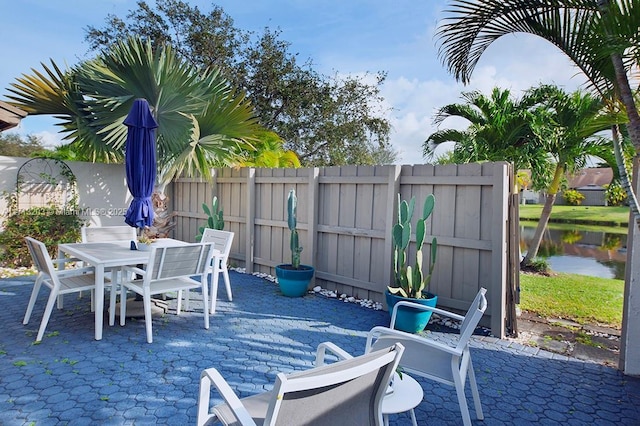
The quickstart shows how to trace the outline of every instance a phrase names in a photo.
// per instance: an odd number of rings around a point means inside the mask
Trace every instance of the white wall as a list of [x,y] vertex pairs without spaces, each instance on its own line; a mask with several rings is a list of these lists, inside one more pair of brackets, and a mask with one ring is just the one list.
[[[119,225],[124,225],[124,215],[131,200],[126,184],[124,164],[108,164],[64,161],[77,178],[77,184],[79,199],[79,207],[82,219],[92,226]],[[0,156],[0,192],[3,194],[15,192],[18,169],[31,158],[10,157]],[[0,210],[2,222],[7,216],[7,202],[3,195],[0,199]]]

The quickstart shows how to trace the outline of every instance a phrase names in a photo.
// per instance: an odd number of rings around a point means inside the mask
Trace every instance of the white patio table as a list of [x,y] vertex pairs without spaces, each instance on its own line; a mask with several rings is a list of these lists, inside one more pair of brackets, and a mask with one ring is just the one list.
[[382,407],[384,426],[389,426],[389,414],[399,413],[401,412],[410,411],[411,420],[413,426],[417,426],[417,421],[415,416],[414,409],[422,402],[424,394],[421,385],[412,377],[403,372],[401,379],[396,372],[395,375],[392,386],[391,384],[392,391],[387,393],[383,398]]
[[[95,336],[96,341],[102,339],[104,307],[104,274],[105,268],[117,268],[130,265],[147,264],[150,256],[150,251],[134,250],[130,249],[131,241],[94,242],[90,243],[66,243],[58,245],[58,257],[62,259],[66,255],[77,258],[95,267]],[[157,239],[154,244],[160,246],[183,244],[188,244],[180,240],[170,239]],[[221,254],[214,248],[214,258]]]

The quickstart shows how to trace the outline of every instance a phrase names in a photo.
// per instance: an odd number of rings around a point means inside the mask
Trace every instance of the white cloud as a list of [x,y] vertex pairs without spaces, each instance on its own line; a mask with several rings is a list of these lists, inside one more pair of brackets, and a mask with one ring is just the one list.
[[18,127],[14,129],[21,137],[34,136],[40,139],[44,147],[48,149],[52,149],[63,144],[64,143],[62,134],[55,131],[59,128],[55,126],[56,121],[51,116],[28,116],[20,122]]
[[[434,79],[408,79],[402,76],[386,80],[382,95],[393,109],[388,118],[392,124],[391,144],[402,152],[399,159],[399,164],[413,164],[426,162],[422,157],[422,142],[438,128],[433,123],[434,115],[439,108],[450,103],[462,102],[461,96],[462,92],[477,90],[487,95],[496,87],[511,90],[513,97],[520,97],[524,91],[541,83],[556,84],[570,92],[583,85],[585,79],[563,54],[547,42],[532,36],[522,35],[506,37],[496,42],[485,52],[474,72],[470,82],[466,87],[451,77],[447,79],[439,75]],[[449,118],[441,126],[460,129],[467,127],[465,120]],[[438,149],[435,154],[440,154],[451,148],[451,143]]]
[[[422,142],[437,129],[432,122],[434,114],[443,105],[460,101],[461,91],[478,90],[487,94],[496,86],[511,89],[515,96],[541,82],[558,84],[571,91],[583,83],[583,77],[573,77],[578,72],[558,50],[546,41],[529,35],[506,36],[493,43],[481,57],[468,87],[456,82],[439,61],[434,33],[446,2],[442,0],[423,2],[400,0],[392,2],[348,1],[311,2],[296,0],[271,0],[248,5],[234,0],[218,1],[242,28],[260,32],[266,26],[283,30],[283,39],[291,43],[291,52],[299,53],[301,62],[311,57],[319,73],[332,74],[335,70],[362,75],[366,72],[387,71],[388,77],[382,89],[386,107],[391,108],[388,117],[393,127],[390,141],[401,153],[400,163],[422,163]],[[101,2],[60,0],[34,7],[35,2],[17,2],[15,7],[0,15],[0,26],[15,35],[16,43],[11,43],[8,57],[13,58],[0,71],[0,87],[6,87],[18,76],[52,57],[60,66],[66,61],[71,65],[86,52],[83,29],[88,25],[102,26],[107,13],[123,16],[136,4],[131,0],[105,0]],[[28,117],[23,122],[21,133],[38,135],[47,146],[58,146],[62,141],[52,118]],[[463,122],[448,119],[443,125],[456,128],[465,127]],[[18,18],[28,12],[33,25],[25,27]],[[210,11],[210,3],[204,0],[193,0],[193,4]],[[66,22],[62,33],[59,22]],[[79,16],[84,16],[83,20],[71,19]]]
[[47,131],[42,131],[33,134],[40,139],[44,147],[48,149],[54,149],[59,146],[63,144],[62,138],[59,133],[54,133]]

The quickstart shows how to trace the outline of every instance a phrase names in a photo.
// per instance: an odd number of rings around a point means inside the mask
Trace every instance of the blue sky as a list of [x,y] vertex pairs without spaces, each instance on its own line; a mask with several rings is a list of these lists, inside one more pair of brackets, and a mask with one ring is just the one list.
[[[299,54],[300,60],[311,59],[316,70],[325,74],[360,74],[381,71],[389,73],[382,92],[392,125],[391,143],[400,151],[399,164],[423,163],[422,142],[437,129],[432,122],[435,111],[441,106],[460,101],[461,91],[478,90],[488,94],[493,87],[509,88],[518,96],[522,91],[541,82],[557,84],[573,91],[585,81],[563,56],[547,43],[527,35],[507,36],[489,48],[477,66],[471,83],[467,86],[456,83],[437,58],[434,33],[447,2],[443,0],[226,0],[212,1],[190,0],[189,4],[197,6],[204,12],[210,11],[212,2],[219,5],[233,18],[237,27],[258,32],[267,27],[282,30],[281,38],[290,43],[290,52]],[[67,67],[91,56],[84,38],[87,25],[102,27],[109,12],[123,18],[137,3],[133,0],[22,0],[18,1],[0,0],[0,37],[3,41],[3,57],[0,69],[0,99],[5,99],[9,85],[23,74],[32,74],[32,68],[42,71],[41,62],[50,64],[50,58],[60,66]],[[47,117],[26,117],[17,130],[21,134],[34,134],[42,137],[47,145],[60,144],[60,137],[53,118]],[[464,122],[452,119],[444,122],[445,127],[464,127]]]

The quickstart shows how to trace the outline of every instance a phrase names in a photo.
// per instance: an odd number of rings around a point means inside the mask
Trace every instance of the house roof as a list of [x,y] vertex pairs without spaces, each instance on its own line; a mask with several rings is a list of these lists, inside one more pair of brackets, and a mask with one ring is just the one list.
[[573,176],[568,176],[568,187],[575,189],[600,188],[605,185],[610,184],[613,178],[613,170],[610,168],[586,168],[576,172]]
[[21,119],[27,116],[27,112],[23,111],[4,102],[0,101],[0,132],[15,127],[19,124]]

